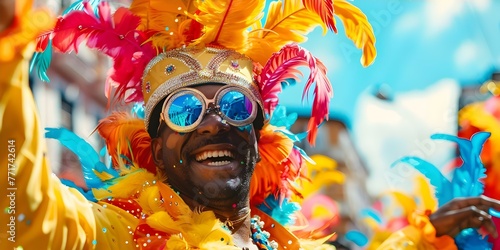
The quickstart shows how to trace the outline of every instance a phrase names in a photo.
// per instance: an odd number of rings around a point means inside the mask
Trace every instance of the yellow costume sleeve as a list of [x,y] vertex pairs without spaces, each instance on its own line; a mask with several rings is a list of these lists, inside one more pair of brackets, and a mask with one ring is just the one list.
[[441,250],[456,250],[457,248],[452,238],[448,236],[435,237],[436,231],[430,222],[428,216],[431,212],[429,210],[424,214],[420,214],[416,212],[409,215],[408,219],[410,225],[394,233],[377,248],[380,250],[434,250],[432,249]]
[[[16,17],[12,27],[0,34],[0,47],[3,52],[7,49],[7,53],[0,53],[0,160],[0,205],[2,209],[0,216],[0,245],[2,249],[124,249],[135,247],[130,228],[135,229],[138,222],[133,216],[114,206],[90,203],[76,190],[66,187],[53,175],[44,155],[44,140],[32,94],[28,84],[28,61],[34,50],[34,38],[42,29],[52,25],[48,12],[29,10]],[[16,1],[16,4],[32,4],[28,1]]]

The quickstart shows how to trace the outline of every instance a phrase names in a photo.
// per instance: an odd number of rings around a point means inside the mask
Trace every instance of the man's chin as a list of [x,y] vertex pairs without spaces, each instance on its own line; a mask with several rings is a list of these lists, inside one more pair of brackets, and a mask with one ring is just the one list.
[[243,195],[248,195],[249,187],[249,181],[244,181],[239,177],[224,179],[212,180],[204,179],[201,175],[197,178],[192,178],[196,181],[194,185],[197,186],[203,196],[207,198],[211,201],[225,200],[232,199],[236,198],[241,199]]

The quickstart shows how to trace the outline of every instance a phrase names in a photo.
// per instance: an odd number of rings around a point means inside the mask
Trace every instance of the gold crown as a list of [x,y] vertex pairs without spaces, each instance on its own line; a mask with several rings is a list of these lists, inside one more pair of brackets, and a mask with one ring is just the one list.
[[174,91],[179,88],[206,83],[222,83],[228,85],[240,86],[249,89],[252,94],[251,98],[256,101],[261,108],[263,108],[263,102],[258,87],[253,80],[253,61],[247,57],[230,49],[210,47],[205,47],[201,48],[182,48],[168,51],[160,54],[151,60],[145,69],[143,76],[142,89],[144,97],[145,107],[145,122],[146,128],[149,132],[150,119],[160,119],[152,116],[153,111],[158,104],[167,96]]

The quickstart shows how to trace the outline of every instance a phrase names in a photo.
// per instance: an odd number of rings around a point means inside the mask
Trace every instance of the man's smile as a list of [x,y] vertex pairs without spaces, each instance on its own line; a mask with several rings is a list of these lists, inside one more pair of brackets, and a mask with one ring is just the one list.
[[199,163],[206,166],[213,167],[231,167],[235,166],[232,163],[238,163],[236,158],[235,147],[230,144],[225,143],[223,144],[212,144],[201,147],[196,150],[190,155],[190,160],[196,160],[192,163]]

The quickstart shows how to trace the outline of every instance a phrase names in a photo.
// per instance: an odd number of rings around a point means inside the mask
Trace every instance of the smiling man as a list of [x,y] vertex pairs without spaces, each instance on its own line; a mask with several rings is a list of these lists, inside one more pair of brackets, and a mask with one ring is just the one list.
[[[63,129],[49,129],[46,136],[58,139],[78,153],[84,165],[89,192],[69,188],[53,177],[45,156],[43,139],[27,79],[27,58],[21,56],[23,50],[9,43],[16,57],[0,57],[5,77],[0,79],[4,92],[0,92],[1,142],[16,150],[15,156],[1,156],[1,179],[15,178],[14,185],[0,180],[0,189],[15,197],[15,210],[9,209],[0,215],[3,221],[9,221],[9,237],[0,233],[0,246],[8,248],[47,249],[313,249],[326,240],[300,239],[292,233],[294,226],[307,227],[294,221],[299,208],[290,201],[304,175],[304,154],[292,144],[297,137],[285,129],[287,117],[275,111],[283,84],[297,80],[304,66],[311,68],[305,88],[306,92],[315,82],[314,98],[308,138],[313,145],[318,126],[328,117],[328,108],[332,90],[323,63],[295,43],[305,41],[304,36],[317,25],[334,30],[333,9],[345,23],[352,25],[346,32],[364,51],[362,62],[367,66],[375,57],[373,33],[363,14],[348,2],[339,0],[325,7],[325,2],[275,1],[271,5],[265,25],[260,24],[266,1],[150,1],[133,1],[131,8],[118,8],[112,16],[108,4],[103,2],[95,6],[93,1],[83,3],[83,10],[71,10],[61,17],[50,35],[41,37],[38,50],[50,48],[50,43],[60,52],[71,52],[86,38],[88,47],[96,48],[115,59],[109,78],[110,85],[117,87],[115,97],[127,103],[139,102],[144,104],[144,119],[116,112],[102,120],[97,129],[106,142],[113,165],[107,169],[85,142]],[[500,202],[483,197],[454,200],[437,211],[415,217],[413,225],[395,234],[382,249],[454,249],[453,240],[449,237],[468,227],[484,227],[492,236],[498,236],[487,210],[491,207],[500,209]],[[15,29],[9,29],[0,34],[0,42],[10,42]],[[10,199],[0,199],[1,208],[13,207]],[[0,27],[8,27],[11,20],[0,19]],[[46,63],[34,61],[43,68]]]
[[[262,128],[264,119],[262,108],[263,104],[257,85],[252,81],[253,65],[250,59],[233,51],[210,46],[203,49],[182,49],[168,52],[159,56],[160,60],[154,60],[146,67],[144,88],[150,89],[145,95],[146,109],[147,129],[153,139],[151,144],[154,161],[160,172],[164,173],[170,186],[179,194],[189,207],[213,211],[220,220],[229,224],[237,245],[251,247],[250,213],[250,181],[259,157],[256,132]],[[169,74],[155,74],[169,68]],[[181,81],[177,79],[190,79]]]

